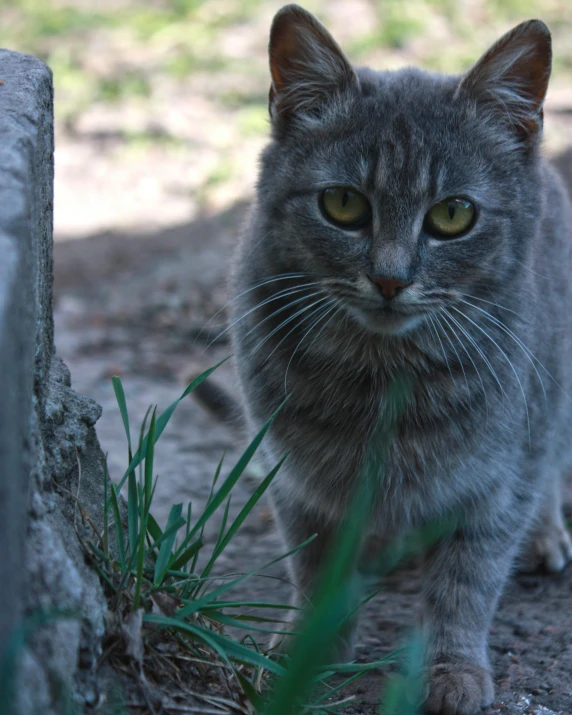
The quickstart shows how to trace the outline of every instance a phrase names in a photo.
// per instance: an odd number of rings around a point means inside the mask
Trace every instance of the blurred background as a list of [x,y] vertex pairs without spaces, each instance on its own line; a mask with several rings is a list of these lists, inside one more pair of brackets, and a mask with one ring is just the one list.
[[[57,350],[70,367],[75,388],[95,398],[105,409],[97,429],[104,449],[109,452],[110,474],[118,476],[125,466],[124,437],[110,382],[111,374],[121,374],[137,422],[150,403],[163,407],[174,399],[189,376],[231,352],[224,329],[224,310],[204,329],[206,322],[224,305],[229,263],[256,177],[257,156],[268,134],[267,101],[269,82],[266,52],[270,22],[282,2],[265,0],[2,0],[0,7],[0,46],[37,55],[53,68],[55,89],[55,281]],[[467,69],[500,34],[524,19],[540,16],[551,28],[554,39],[554,71],[546,111],[546,151],[569,171],[565,150],[572,145],[572,1],[563,0],[307,0],[303,4],[325,23],[354,62],[381,69],[413,64],[433,70],[457,73]],[[235,451],[237,438],[190,401],[177,413],[160,468],[159,503],[203,497],[222,450]],[[232,371],[226,364],[219,372],[219,379],[233,389]]]
[[[267,134],[268,76],[266,50],[270,21],[282,2],[255,0],[2,0],[0,11],[0,46],[37,55],[51,66],[55,81],[57,154],[55,232],[57,241],[76,239],[110,229],[146,232],[217,212],[252,194],[257,155]],[[572,3],[567,0],[308,0],[302,3],[326,24],[354,62],[384,69],[414,64],[433,70],[457,73],[467,68],[500,34],[524,18],[541,17],[553,31],[555,64],[549,106],[568,105],[572,88]],[[551,121],[547,133],[547,147],[554,152],[569,144],[572,137]]]

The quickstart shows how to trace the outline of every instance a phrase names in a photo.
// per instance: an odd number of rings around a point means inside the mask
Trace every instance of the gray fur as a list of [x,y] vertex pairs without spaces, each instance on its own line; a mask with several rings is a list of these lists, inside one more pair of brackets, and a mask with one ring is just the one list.
[[[560,179],[539,152],[544,92],[550,70],[550,33],[540,21],[525,23],[498,42],[465,77],[449,77],[408,68],[397,72],[353,71],[326,30],[302,9],[288,5],[275,18],[270,49],[273,86],[271,91],[272,141],[263,153],[256,201],[238,253],[233,282],[232,336],[246,414],[253,431],[258,429],[288,394],[290,398],[271,427],[265,446],[269,466],[290,451],[272,489],[276,515],[287,543],[294,546],[317,531],[319,537],[291,563],[292,576],[304,594],[309,592],[364,462],[370,435],[388,407],[384,399],[389,383],[405,374],[413,385],[413,394],[400,418],[375,498],[373,536],[381,543],[454,512],[463,525],[431,551],[424,581],[424,624],[428,639],[429,686],[427,708],[430,712],[471,715],[494,698],[487,653],[487,629],[523,538],[537,525],[539,546],[549,568],[560,569],[572,555],[572,546],[561,517],[558,483],[572,465],[568,431],[572,409],[572,317],[570,289],[572,209]],[[350,185],[367,195],[373,210],[372,224],[351,232],[331,224],[320,212],[318,197],[323,188]],[[448,196],[467,196],[479,207],[475,226],[465,237],[443,241],[427,236],[422,219],[431,206]],[[386,275],[412,284],[391,302],[391,313],[368,276]]]

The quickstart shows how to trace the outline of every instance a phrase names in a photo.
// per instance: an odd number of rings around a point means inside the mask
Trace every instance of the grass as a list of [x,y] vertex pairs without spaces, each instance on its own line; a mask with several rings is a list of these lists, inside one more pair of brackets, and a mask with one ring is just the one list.
[[[112,380],[127,440],[127,468],[117,485],[106,476],[104,522],[101,532],[85,544],[107,590],[117,629],[107,644],[109,662],[122,671],[134,658],[137,662],[142,694],[148,682],[173,684],[181,659],[193,664],[190,675],[178,681],[185,695],[208,703],[217,712],[237,712],[277,715],[312,713],[336,713],[355,698],[346,690],[356,679],[397,659],[398,652],[378,662],[327,664],[327,656],[335,637],[348,618],[367,601],[354,587],[354,567],[371,495],[367,488],[359,492],[320,579],[311,612],[295,626],[294,648],[280,658],[262,643],[273,634],[281,631],[294,608],[286,604],[233,598],[233,590],[306,546],[314,537],[245,574],[224,574],[216,567],[219,559],[265,493],[287,456],[266,474],[239,513],[231,519],[230,507],[233,489],[249,465],[276,415],[272,415],[225,477],[223,458],[216,469],[208,502],[200,513],[194,513],[193,505],[173,504],[163,530],[151,513],[156,483],[155,447],[179,403],[213,372],[218,365],[195,378],[182,395],[161,413],[149,409],[134,444],[125,394],[119,377]],[[214,669],[220,674],[233,701],[192,688]],[[219,523],[217,541],[207,549],[204,534],[214,518]],[[396,699],[409,681],[402,679],[391,687]],[[378,442],[374,462],[382,458],[383,444]],[[127,499],[124,505],[118,492],[127,484]],[[400,710],[400,715],[415,715],[417,709]]]

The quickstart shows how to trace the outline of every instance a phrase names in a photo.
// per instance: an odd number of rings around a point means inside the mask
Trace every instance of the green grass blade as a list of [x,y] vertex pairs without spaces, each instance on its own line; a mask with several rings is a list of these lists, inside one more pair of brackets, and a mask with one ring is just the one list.
[[191,534],[195,534],[210,518],[226,498],[246,468],[267,432],[271,425],[277,413],[276,411],[264,425],[246,449],[221,486],[203,512],[191,530]]
[[226,547],[249,514],[260,499],[271,483],[287,457],[286,454],[266,477],[253,494],[233,522],[225,536],[217,544],[210,559],[202,573],[203,577],[207,576],[210,572],[214,564]]
[[[182,548],[184,544],[188,543],[188,539],[191,527],[192,515],[192,503],[193,502],[189,501],[187,509],[187,519],[185,531],[185,537],[182,542],[181,546]],[[184,564],[182,568],[185,570],[189,570],[189,564],[191,556],[182,563]],[[177,550],[176,554],[180,553],[180,546]],[[198,550],[192,555],[198,554]],[[202,545],[202,537],[200,540]]]
[[[154,496],[159,477],[159,475],[157,475],[153,484],[152,483],[151,491],[148,503],[145,506],[145,521],[146,527],[144,535],[148,540],[150,537],[148,523],[150,512],[150,508],[153,501]],[[164,533],[159,538],[160,541],[164,537]],[[181,521],[185,521],[182,518]]]
[[116,484],[110,483],[111,495],[111,502],[114,518],[114,523],[119,562],[123,573],[126,571],[126,564],[125,547],[122,523],[121,523],[118,499]]
[[[147,555],[151,555],[168,540],[172,537],[175,539],[178,531],[186,524],[185,519],[181,516],[179,516],[176,521],[171,524],[167,524],[165,531],[161,533],[160,537],[155,541],[151,543],[150,547],[147,551]],[[171,543],[171,550],[173,545]]]
[[[147,409],[140,427],[138,443],[138,451],[143,453],[143,445],[145,437],[149,415],[153,409],[151,404]],[[143,458],[138,465],[139,468],[138,471],[140,482],[142,479],[142,474]],[[123,479],[119,486],[121,488],[123,484]]]
[[217,640],[214,633],[198,626],[187,623],[175,622],[171,622],[175,619],[156,614],[144,614],[143,621],[150,623],[154,623],[163,628],[171,628],[184,633],[212,648],[221,658],[226,663],[232,667],[226,651]]
[[263,668],[277,675],[284,675],[285,669],[274,661],[259,654],[249,648],[238,643],[227,637],[213,631],[209,631],[193,624],[173,618],[152,614],[145,614],[143,620],[148,623],[154,623],[163,627],[172,628],[195,637],[212,646],[219,654],[223,653],[226,657],[225,661],[229,658],[251,665]]
[[257,653],[261,653],[261,650],[257,642],[251,634],[246,634],[240,642],[245,643],[249,642],[255,650]]
[[252,623],[233,618],[217,611],[208,611],[208,617],[209,619],[231,627],[239,628],[245,630],[255,631],[270,634],[299,635],[299,631],[292,631],[274,628],[275,629],[266,628],[259,626],[252,625]]
[[177,531],[187,523],[182,517],[182,504],[176,504],[171,507],[165,531],[161,538],[163,539],[155,565],[154,577],[153,582],[156,587],[163,581],[165,573],[168,569],[172,550],[175,540]]
[[424,640],[421,633],[416,633],[410,640],[406,648],[401,651],[405,654],[405,672],[394,675],[385,684],[380,711],[380,715],[418,715],[422,710],[421,705],[425,691],[425,682],[423,662]]
[[263,608],[289,610],[301,610],[299,607],[290,605],[268,602],[246,601],[217,601],[216,604],[207,605],[203,607],[205,611],[210,608],[240,608],[244,607],[253,608]]
[[345,617],[343,622],[349,621],[370,601],[376,596],[380,593],[385,590],[385,587],[380,587],[361,600],[354,609],[349,612]]
[[140,522],[139,541],[137,555],[137,567],[135,581],[135,589],[133,606],[133,610],[137,611],[140,605],[140,600],[143,577],[143,570],[145,555],[145,538],[147,530],[147,506],[145,498],[145,485],[139,485],[140,517]]
[[200,537],[174,559],[169,565],[169,570],[177,571],[185,567],[188,562],[199,552],[203,545],[203,539]]
[[163,533],[161,529],[153,516],[149,512],[148,517],[148,532],[153,542],[157,542],[159,540]]
[[[219,545],[223,539],[226,526],[228,519],[228,515],[230,507],[231,501],[231,496],[230,494],[227,500],[220,527],[219,526],[219,531],[213,552],[214,553],[216,552]],[[201,577],[207,576],[210,571],[215,560],[211,557],[208,566],[209,566],[208,571],[202,573]]]
[[[173,558],[178,559],[181,554],[186,550],[190,542],[194,535],[189,531],[183,540],[180,546],[179,545],[173,555]],[[203,535],[201,531],[201,533],[198,540],[202,540]]]
[[135,474],[131,473],[128,480],[128,529],[130,552],[133,555],[136,551],[138,543],[138,505],[137,488]]
[[122,419],[128,443],[128,448],[129,462],[132,458],[132,450],[130,430],[129,419],[125,395],[121,379],[117,376],[112,376],[112,383]]
[[238,679],[242,689],[246,697],[255,710],[255,712],[261,712],[264,704],[264,702],[262,698],[251,681],[242,673],[240,671],[236,671],[235,673]]
[[226,504],[218,534],[217,539],[215,546],[215,550],[223,539],[225,530],[226,530],[226,525],[228,521],[228,516],[231,503],[232,494],[229,494]]
[[144,472],[144,483],[145,509],[148,513],[151,504],[153,488],[153,476],[154,452],[156,429],[156,407],[152,414],[151,421],[148,434],[149,438],[146,445]]
[[191,526],[192,512],[192,502],[188,502],[187,513],[187,520],[185,536],[188,537],[190,530]]
[[365,672],[381,668],[394,662],[402,652],[402,650],[398,650],[379,660],[366,663],[335,663],[317,667],[316,670],[319,673],[324,673],[328,672],[337,673],[358,673]]
[[185,607],[177,612],[176,618],[183,618],[199,610],[204,606],[213,602],[221,595],[240,583],[275,564],[287,558],[301,549],[304,548],[316,538],[315,534],[303,543],[269,562],[261,568],[255,569],[213,590],[201,598],[191,602]]
[[[179,545],[173,555],[173,559],[178,559],[181,555],[187,548],[193,536],[194,535],[190,533],[190,529],[186,528],[186,535],[182,542],[180,546]],[[201,534],[197,541],[202,541],[203,532],[201,530]],[[194,572],[194,568],[190,570]],[[187,528],[188,526],[188,520],[187,522]],[[196,541],[193,543],[197,543]]]
[[86,542],[87,545],[102,562],[109,566],[110,562],[108,557],[105,554],[105,553],[95,546],[92,541],[88,539]]
[[[157,418],[154,439],[155,443],[159,439],[179,403],[206,379],[213,372],[229,358],[227,357],[195,378],[188,386],[178,399],[174,402]],[[142,441],[140,446],[131,461],[119,484],[119,490],[123,486],[130,472],[134,470],[143,460],[147,450],[147,444],[149,440],[149,434]]]
[[[233,620],[243,623],[271,623],[273,624],[280,623],[282,624],[290,622],[282,619],[261,617],[246,613],[247,614],[240,614],[233,617],[232,616]],[[210,617],[211,610],[203,609],[203,613],[206,617]],[[226,617],[228,617],[227,614],[222,613]]]
[[[219,478],[221,472],[224,459],[226,453],[223,453],[219,462],[216,469],[208,499],[207,502],[207,506],[211,502],[216,484]],[[191,573],[195,573],[196,569],[199,552],[197,552],[194,557],[189,569]],[[203,540],[205,524],[204,522],[200,530],[199,539]],[[192,535],[189,529],[187,536],[188,539],[192,538],[193,534]]]
[[104,464],[104,512],[103,516],[104,520],[103,527],[103,549],[107,558],[109,558],[109,493],[108,495],[109,487],[109,478],[107,460],[107,456],[106,454]]
[[314,705],[318,705],[322,702],[334,696],[338,692],[346,687],[354,681],[364,676],[366,671],[362,671],[352,675],[341,683],[336,686],[332,688],[327,690],[324,694],[316,699]]
[[209,496],[207,500],[207,504],[209,504],[213,498],[214,490],[219,479],[226,454],[226,449],[222,455],[217,465],[211,486]]
[[[93,566],[102,580],[107,584],[113,594],[117,594],[117,588],[108,576],[96,561],[94,561]],[[1,714],[1,709],[0,712]]]

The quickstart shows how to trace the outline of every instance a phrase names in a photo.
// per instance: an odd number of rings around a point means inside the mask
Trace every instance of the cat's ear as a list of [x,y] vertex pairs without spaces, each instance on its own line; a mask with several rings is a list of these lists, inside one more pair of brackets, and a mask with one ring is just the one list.
[[269,109],[273,121],[287,120],[293,116],[307,115],[315,116],[323,105],[335,95],[359,84],[353,69],[336,42],[330,34],[313,15],[297,5],[286,5],[275,15],[270,34],[269,56],[272,81],[269,99]]
[[532,144],[542,128],[543,116],[543,104],[551,71],[552,50],[550,32],[545,24],[538,20],[531,20],[522,23],[499,39],[463,78],[457,90],[457,96],[469,95],[484,109],[495,116],[514,131],[519,141],[528,145]]

